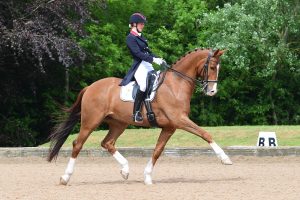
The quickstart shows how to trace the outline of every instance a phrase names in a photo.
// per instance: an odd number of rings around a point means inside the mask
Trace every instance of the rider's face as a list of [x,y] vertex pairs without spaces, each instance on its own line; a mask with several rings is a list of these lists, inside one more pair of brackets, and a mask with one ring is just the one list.
[[139,32],[142,32],[144,27],[144,23],[137,23],[137,28]]

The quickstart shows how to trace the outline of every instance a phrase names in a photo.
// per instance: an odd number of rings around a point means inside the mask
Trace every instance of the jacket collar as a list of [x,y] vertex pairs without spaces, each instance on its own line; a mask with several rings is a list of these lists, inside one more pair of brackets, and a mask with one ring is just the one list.
[[146,43],[147,47],[148,46],[148,42],[147,41],[143,36],[139,36],[136,32],[132,31],[129,33],[131,34],[135,36],[136,36],[136,38],[140,40],[145,43]]
[[132,30],[131,29],[130,33],[135,36],[141,36],[141,34],[139,34],[136,32]]

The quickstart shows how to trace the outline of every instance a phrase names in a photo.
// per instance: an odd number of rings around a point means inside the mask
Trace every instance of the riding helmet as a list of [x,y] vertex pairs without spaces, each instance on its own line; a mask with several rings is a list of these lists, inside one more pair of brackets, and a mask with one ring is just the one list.
[[141,13],[138,12],[133,14],[130,16],[129,22],[130,24],[135,23],[146,23],[146,17]]

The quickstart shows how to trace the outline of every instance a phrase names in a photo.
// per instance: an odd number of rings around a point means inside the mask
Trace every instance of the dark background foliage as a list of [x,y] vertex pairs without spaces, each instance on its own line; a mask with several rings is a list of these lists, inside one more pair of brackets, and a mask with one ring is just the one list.
[[57,112],[57,104],[64,104],[68,90],[65,83],[65,75],[69,67],[83,61],[85,57],[85,53],[76,41],[75,37],[81,37],[84,35],[83,24],[89,19],[88,6],[85,1],[29,1],[14,1],[0,1],[0,75],[1,76],[0,83],[1,88],[0,97],[1,101],[0,114],[0,146],[10,146],[35,145],[42,141],[44,141],[52,125],[51,118],[51,113]]

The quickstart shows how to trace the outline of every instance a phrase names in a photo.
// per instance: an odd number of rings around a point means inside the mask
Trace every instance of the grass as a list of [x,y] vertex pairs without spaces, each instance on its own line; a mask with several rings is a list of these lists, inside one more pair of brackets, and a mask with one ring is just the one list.
[[[300,146],[300,126],[222,126],[218,127],[201,127],[210,133],[218,144],[222,146],[255,146],[256,144],[259,131],[269,131],[276,132],[277,140],[279,146]],[[128,129],[118,138],[116,145],[118,147],[154,147],[160,132],[160,129]],[[208,146],[206,142],[200,138],[190,133],[178,129],[171,138],[166,147],[206,147]],[[90,136],[84,145],[84,148],[100,148],[100,143],[107,133],[107,131],[95,131]],[[72,147],[72,141],[77,137],[77,133],[69,136],[63,147]],[[49,146],[49,143],[42,145],[43,146]]]

